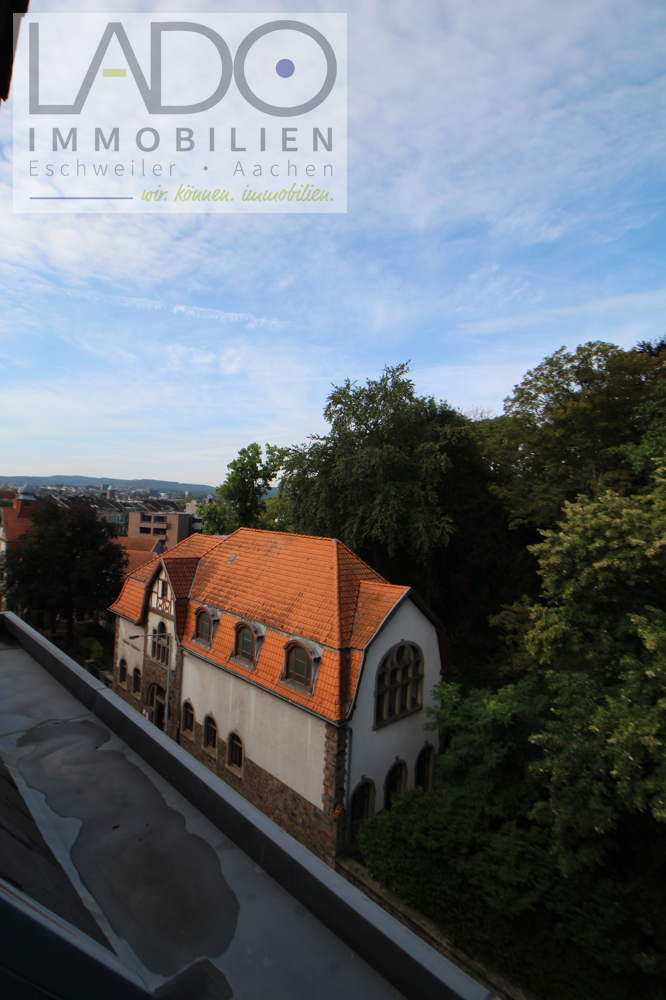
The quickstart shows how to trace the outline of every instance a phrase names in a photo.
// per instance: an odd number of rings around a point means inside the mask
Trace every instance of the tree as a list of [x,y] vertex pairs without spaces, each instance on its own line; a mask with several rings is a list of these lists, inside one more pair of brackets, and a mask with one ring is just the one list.
[[323,412],[331,431],[289,451],[280,491],[290,501],[290,521],[295,531],[339,538],[391,582],[413,585],[445,622],[455,663],[478,672],[496,642],[487,625],[488,616],[523,591],[522,554],[508,534],[503,505],[487,490],[492,476],[481,454],[471,420],[444,402],[416,394],[407,364],[385,368],[380,377],[361,386],[349,380],[332,389]]
[[228,464],[229,473],[224,483],[215,489],[217,500],[209,504],[200,504],[197,508],[202,519],[203,532],[207,534],[228,534],[242,526],[249,527],[263,526],[260,519],[265,512],[265,496],[283,465],[287,450],[267,443],[265,461],[262,455],[262,449],[256,442],[239,451],[238,457]]
[[666,353],[663,342],[626,351],[605,342],[592,342],[580,346],[572,354],[561,348],[526,375],[505,402],[504,416],[475,424],[486,457],[497,480],[493,488],[505,503],[513,525],[522,524],[552,529],[566,500],[572,501],[580,494],[594,496],[609,488],[625,494],[647,487],[652,466],[640,443],[652,435],[649,448],[656,444],[654,418],[660,417],[659,441],[666,439],[664,411],[666,374]]
[[115,535],[115,527],[97,519],[94,511],[85,505],[72,503],[66,508],[48,500],[36,508],[32,517],[32,528],[19,538],[14,548],[7,553],[5,590],[8,605],[24,610],[48,612],[53,623],[57,617],[65,618],[67,625],[67,642],[71,646],[73,639],[73,625],[75,617],[97,614],[106,609],[117,597],[122,585],[126,556],[121,547],[110,541]]

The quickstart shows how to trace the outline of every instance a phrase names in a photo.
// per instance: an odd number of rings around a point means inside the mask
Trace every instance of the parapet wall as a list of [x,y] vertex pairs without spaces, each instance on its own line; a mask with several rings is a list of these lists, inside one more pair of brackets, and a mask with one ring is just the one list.
[[30,656],[124,741],[282,887],[409,1000],[492,1000],[493,994],[428,945],[313,854],[177,744],[11,611],[0,614],[0,622]]

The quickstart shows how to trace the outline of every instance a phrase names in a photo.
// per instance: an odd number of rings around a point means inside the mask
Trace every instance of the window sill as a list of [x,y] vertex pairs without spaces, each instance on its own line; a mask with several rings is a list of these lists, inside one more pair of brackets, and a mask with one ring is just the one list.
[[205,649],[210,650],[212,646],[212,642],[207,642],[196,637],[192,637],[191,641],[197,645]]
[[212,758],[217,759],[218,755],[217,748],[212,748],[209,746],[204,746],[202,749],[205,754]]
[[381,729],[408,717],[414,715],[423,710],[423,705],[416,707],[383,721],[375,723],[373,726],[373,731]]
[[254,671],[256,668],[256,664],[254,661],[245,659],[237,656],[229,656],[229,663],[240,666],[246,669]]
[[181,729],[180,732],[181,738],[184,738],[191,742],[194,740],[194,734],[192,731]]
[[307,687],[297,682],[285,679],[280,679],[280,683],[281,685],[308,697],[313,697],[313,687]]
[[243,778],[243,768],[239,768],[235,765],[231,764],[226,764],[226,769],[232,773],[237,777],[241,779]]

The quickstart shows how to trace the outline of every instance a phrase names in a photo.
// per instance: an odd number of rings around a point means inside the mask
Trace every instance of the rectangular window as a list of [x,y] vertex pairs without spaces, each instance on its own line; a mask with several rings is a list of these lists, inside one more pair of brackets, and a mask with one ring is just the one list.
[[139,527],[139,533],[142,534],[146,534],[150,535],[151,531],[152,530],[148,527]]
[[166,535],[166,529],[164,528],[153,528],[152,531],[153,535]]
[[143,522],[152,522],[152,517],[153,516],[142,513],[140,516],[140,521]]
[[154,522],[157,523],[166,523],[166,517],[164,516],[155,516],[154,518]]

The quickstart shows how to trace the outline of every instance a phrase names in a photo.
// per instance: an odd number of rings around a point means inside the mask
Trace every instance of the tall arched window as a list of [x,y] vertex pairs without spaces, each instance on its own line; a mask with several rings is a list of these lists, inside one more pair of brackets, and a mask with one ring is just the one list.
[[152,658],[166,666],[169,666],[169,647],[170,637],[167,632],[164,622],[160,621],[153,635],[152,646]]
[[194,728],[194,711],[191,702],[187,701],[183,704],[182,715],[182,729],[187,732],[193,732]]
[[227,763],[229,767],[241,771],[243,766],[244,756],[243,744],[240,737],[237,733],[233,732],[229,735],[227,746]]
[[425,746],[420,752],[417,758],[415,772],[415,787],[419,787],[426,791],[433,787],[435,752],[432,746]]
[[384,658],[378,670],[375,695],[375,726],[380,726],[422,708],[423,670],[423,655],[418,644],[407,642],[403,642],[394,647]]
[[204,611],[200,611],[197,615],[196,619],[195,638],[200,641],[210,643],[212,634],[212,625],[210,615]]
[[119,683],[125,684],[127,680],[127,664],[125,660],[121,659],[119,663]]
[[407,776],[407,768],[403,761],[398,761],[392,766],[387,775],[385,785],[385,801],[384,806],[387,811],[390,811],[394,796],[400,795],[406,790]]
[[217,748],[217,726],[214,719],[209,714],[204,721],[204,747],[213,750]]
[[234,655],[239,658],[251,662],[254,660],[255,646],[255,637],[253,631],[249,626],[242,624],[236,627],[234,650]]
[[132,686],[132,690],[134,694],[139,694],[141,690],[141,672],[137,667],[133,672]]
[[312,659],[301,645],[293,644],[288,648],[286,657],[285,678],[286,679],[308,688],[312,688]]

